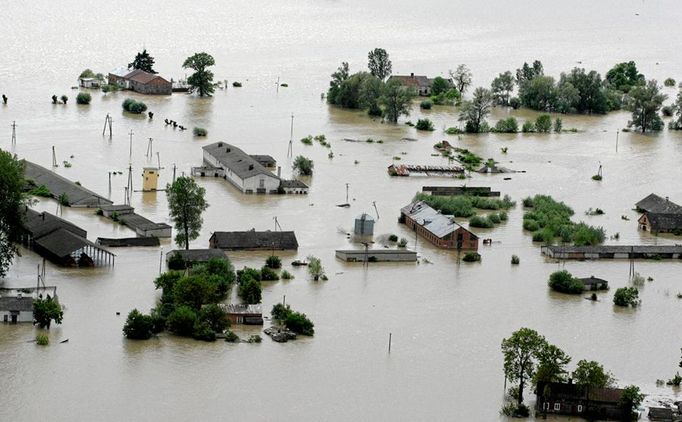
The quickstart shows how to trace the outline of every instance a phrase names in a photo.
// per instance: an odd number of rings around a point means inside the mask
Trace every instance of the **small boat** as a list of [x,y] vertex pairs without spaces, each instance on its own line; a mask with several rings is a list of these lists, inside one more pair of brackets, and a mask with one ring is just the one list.
[[346,208],[350,207],[350,204],[349,203],[346,203],[342,204],[338,204],[335,206],[339,207]]
[[60,341],[60,344],[68,343],[69,341],[68,337],[67,339]]
[[307,262],[298,260],[296,260],[292,262],[291,265],[296,266],[307,266],[308,264]]

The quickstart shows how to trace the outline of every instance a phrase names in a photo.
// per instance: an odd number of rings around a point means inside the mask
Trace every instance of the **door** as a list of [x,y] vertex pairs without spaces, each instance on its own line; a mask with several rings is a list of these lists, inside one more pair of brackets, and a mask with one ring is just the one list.
[[16,324],[17,322],[17,317],[19,317],[15,314],[12,314],[11,317],[11,322],[12,324]]

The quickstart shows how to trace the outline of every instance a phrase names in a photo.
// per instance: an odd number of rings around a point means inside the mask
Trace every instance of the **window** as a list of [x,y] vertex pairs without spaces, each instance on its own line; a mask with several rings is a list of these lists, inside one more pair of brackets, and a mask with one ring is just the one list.
[[265,181],[262,177],[259,181],[259,186],[261,189],[265,187]]
[[550,407],[550,403],[549,402],[545,402],[544,404],[543,402],[543,410],[549,410]]
[[555,403],[554,406],[554,410],[556,411],[560,411],[561,409],[561,404],[559,403]]
[[584,411],[583,410],[583,406],[582,405],[578,405],[577,407],[577,411],[580,412]]

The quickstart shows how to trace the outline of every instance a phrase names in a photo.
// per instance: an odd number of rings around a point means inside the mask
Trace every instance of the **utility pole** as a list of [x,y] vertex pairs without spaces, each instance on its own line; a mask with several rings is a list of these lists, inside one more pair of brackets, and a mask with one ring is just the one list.
[[162,250],[161,248],[160,253],[159,270],[159,274],[163,273],[162,272],[163,253],[163,248]]
[[616,152],[618,152],[619,136],[619,130],[616,130]]
[[131,163],[132,159],[132,142],[133,136],[134,134],[132,128],[129,133],[130,138],[129,145],[129,163]]
[[161,169],[160,160],[160,152],[157,152],[157,161],[159,171]]
[[279,89],[280,83],[280,77],[278,76],[276,84],[277,94]]
[[294,115],[292,112],[291,117],[290,137],[290,139],[288,147],[288,151],[287,156],[288,158],[293,156],[293,129],[294,119]]
[[177,169],[175,162],[173,165],[173,175],[172,182],[174,183],[176,179],[176,167]]
[[109,128],[109,136],[111,139],[112,135],[112,120],[111,116],[107,113],[104,124],[102,135],[104,136],[106,131],[107,127]]
[[132,166],[130,165],[129,164],[128,179],[126,190],[127,194],[127,205],[130,205],[131,203],[130,199],[132,191],[133,191],[132,172]]
[[148,142],[148,146],[146,156],[150,160],[153,155],[153,138],[150,137]]
[[55,146],[52,146],[52,167],[54,168],[58,166],[57,163],[56,157]]
[[349,183],[344,184],[346,185],[346,204],[349,204]]
[[374,206],[377,217],[377,221],[380,217],[379,216],[378,210],[376,205],[376,201],[373,201],[373,206]]
[[12,128],[11,144],[14,145],[16,145],[16,121],[13,121],[11,126]]
[[111,199],[111,189],[112,191],[111,182],[111,177],[112,173],[110,170],[108,173],[108,198]]

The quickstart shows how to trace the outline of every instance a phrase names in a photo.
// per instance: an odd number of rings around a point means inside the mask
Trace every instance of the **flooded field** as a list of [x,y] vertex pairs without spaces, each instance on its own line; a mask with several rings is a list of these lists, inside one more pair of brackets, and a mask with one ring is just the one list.
[[[159,272],[159,257],[175,247],[167,241],[159,248],[118,248],[115,267],[95,270],[47,267],[47,284],[56,286],[66,310],[63,324],[50,329],[51,347],[39,348],[31,342],[37,330],[29,325],[0,325],[0,420],[305,420],[498,420],[503,397],[501,340],[523,325],[534,328],[574,358],[600,361],[623,385],[636,384],[650,395],[672,397],[679,392],[655,385],[656,378],[669,379],[678,368],[682,317],[682,261],[637,261],[635,270],[654,279],[641,288],[642,307],[624,310],[612,306],[613,290],[628,285],[628,261],[565,262],[574,276],[607,278],[612,289],[596,302],[549,292],[546,278],[561,265],[544,258],[522,226],[522,197],[542,193],[564,201],[576,211],[575,219],[605,227],[610,244],[682,244],[682,238],[638,232],[634,203],[653,192],[682,202],[681,170],[682,133],[636,134],[618,132],[631,116],[625,111],[602,116],[562,116],[565,128],[577,128],[579,133],[458,136],[444,135],[443,128],[457,125],[457,109],[445,106],[421,112],[416,102],[409,117],[396,126],[373,121],[363,113],[330,108],[319,95],[327,90],[329,75],[345,59],[353,71],[365,67],[367,50],[384,46],[392,56],[394,73],[442,74],[466,62],[474,73],[474,86],[487,86],[495,75],[537,58],[543,60],[546,74],[556,75],[577,65],[605,73],[615,63],[632,59],[649,79],[682,78],[682,60],[670,41],[681,36],[682,9],[675,1],[567,2],[550,6],[538,1],[487,4],[436,1],[417,15],[411,2],[280,2],[201,2],[173,2],[150,17],[147,4],[101,5],[94,12],[71,0],[58,7],[41,0],[30,10],[17,3],[4,7],[0,92],[10,97],[7,106],[0,105],[0,147],[49,168],[54,145],[62,175],[122,204],[129,160],[129,131],[133,132],[132,159],[134,189],[140,189],[142,167],[157,164],[156,157],[145,158],[149,137],[161,160],[161,186],[170,181],[174,164],[179,175],[202,163],[202,146],[218,141],[231,142],[251,154],[272,154],[286,178],[293,173],[287,151],[292,112],[294,116],[293,152],[315,160],[308,196],[244,196],[222,179],[198,178],[209,203],[200,237],[191,246],[205,249],[213,231],[274,229],[274,216],[285,230],[295,230],[300,250],[280,255],[295,280],[264,283],[263,306],[265,311],[283,299],[315,321],[316,336],[280,345],[265,338],[262,344],[203,343],[167,335],[144,342],[125,341],[121,331],[128,310],[153,308],[159,296],[152,282]],[[436,178],[390,178],[386,169],[399,156],[401,163],[447,165],[445,158],[433,157],[433,145],[442,139],[521,172],[510,176],[472,174],[468,186],[491,186],[518,201],[507,221],[493,229],[474,230],[494,244],[480,247],[482,263],[460,263],[456,253],[438,249],[420,238],[415,242],[421,264],[349,264],[335,259],[334,250],[353,247],[346,236],[358,214],[379,211],[374,240],[393,233],[415,245],[414,233],[397,222],[400,211],[424,185],[459,185],[459,180]],[[217,91],[212,99],[177,94],[165,97],[93,92],[90,106],[76,105],[76,77],[86,66],[102,73],[127,63],[145,46],[157,60],[156,70],[166,77],[183,78],[182,60],[198,50],[214,54],[216,80],[241,81],[244,87]],[[133,232],[86,209],[63,208],[63,217],[87,229],[89,238],[133,236]],[[7,286],[34,286],[38,255],[23,249],[3,284]],[[130,204],[150,220],[169,222],[165,193],[134,193]],[[330,280],[313,283],[303,269],[288,264],[312,254],[321,258]],[[141,98],[155,114],[153,120],[123,114],[120,103],[127,97]],[[268,253],[229,253],[236,268],[261,265]],[[204,139],[165,126],[163,118],[209,130]],[[434,121],[435,132],[418,132],[403,122],[425,116]],[[324,133],[335,156],[318,144],[306,147],[299,138]],[[101,136],[106,113],[113,115],[113,138]],[[57,202],[41,199],[36,209],[57,212]],[[68,105],[51,105],[52,94],[70,96]],[[337,208],[349,183],[351,208]],[[343,138],[371,138],[384,143],[349,143]],[[535,118],[535,111],[511,111],[518,119]],[[10,145],[11,122],[17,122],[17,145]],[[510,112],[497,108],[489,120],[493,123]],[[606,214],[588,217],[584,211],[599,206]],[[258,332],[258,328],[236,327],[239,336]],[[602,163],[604,181],[590,180]],[[520,266],[509,265],[512,253],[520,256]],[[109,171],[124,172],[112,178],[111,193],[108,187]],[[664,88],[670,102],[677,89]],[[389,333],[393,340],[391,354],[386,353]],[[276,89],[277,77],[290,87]]]

